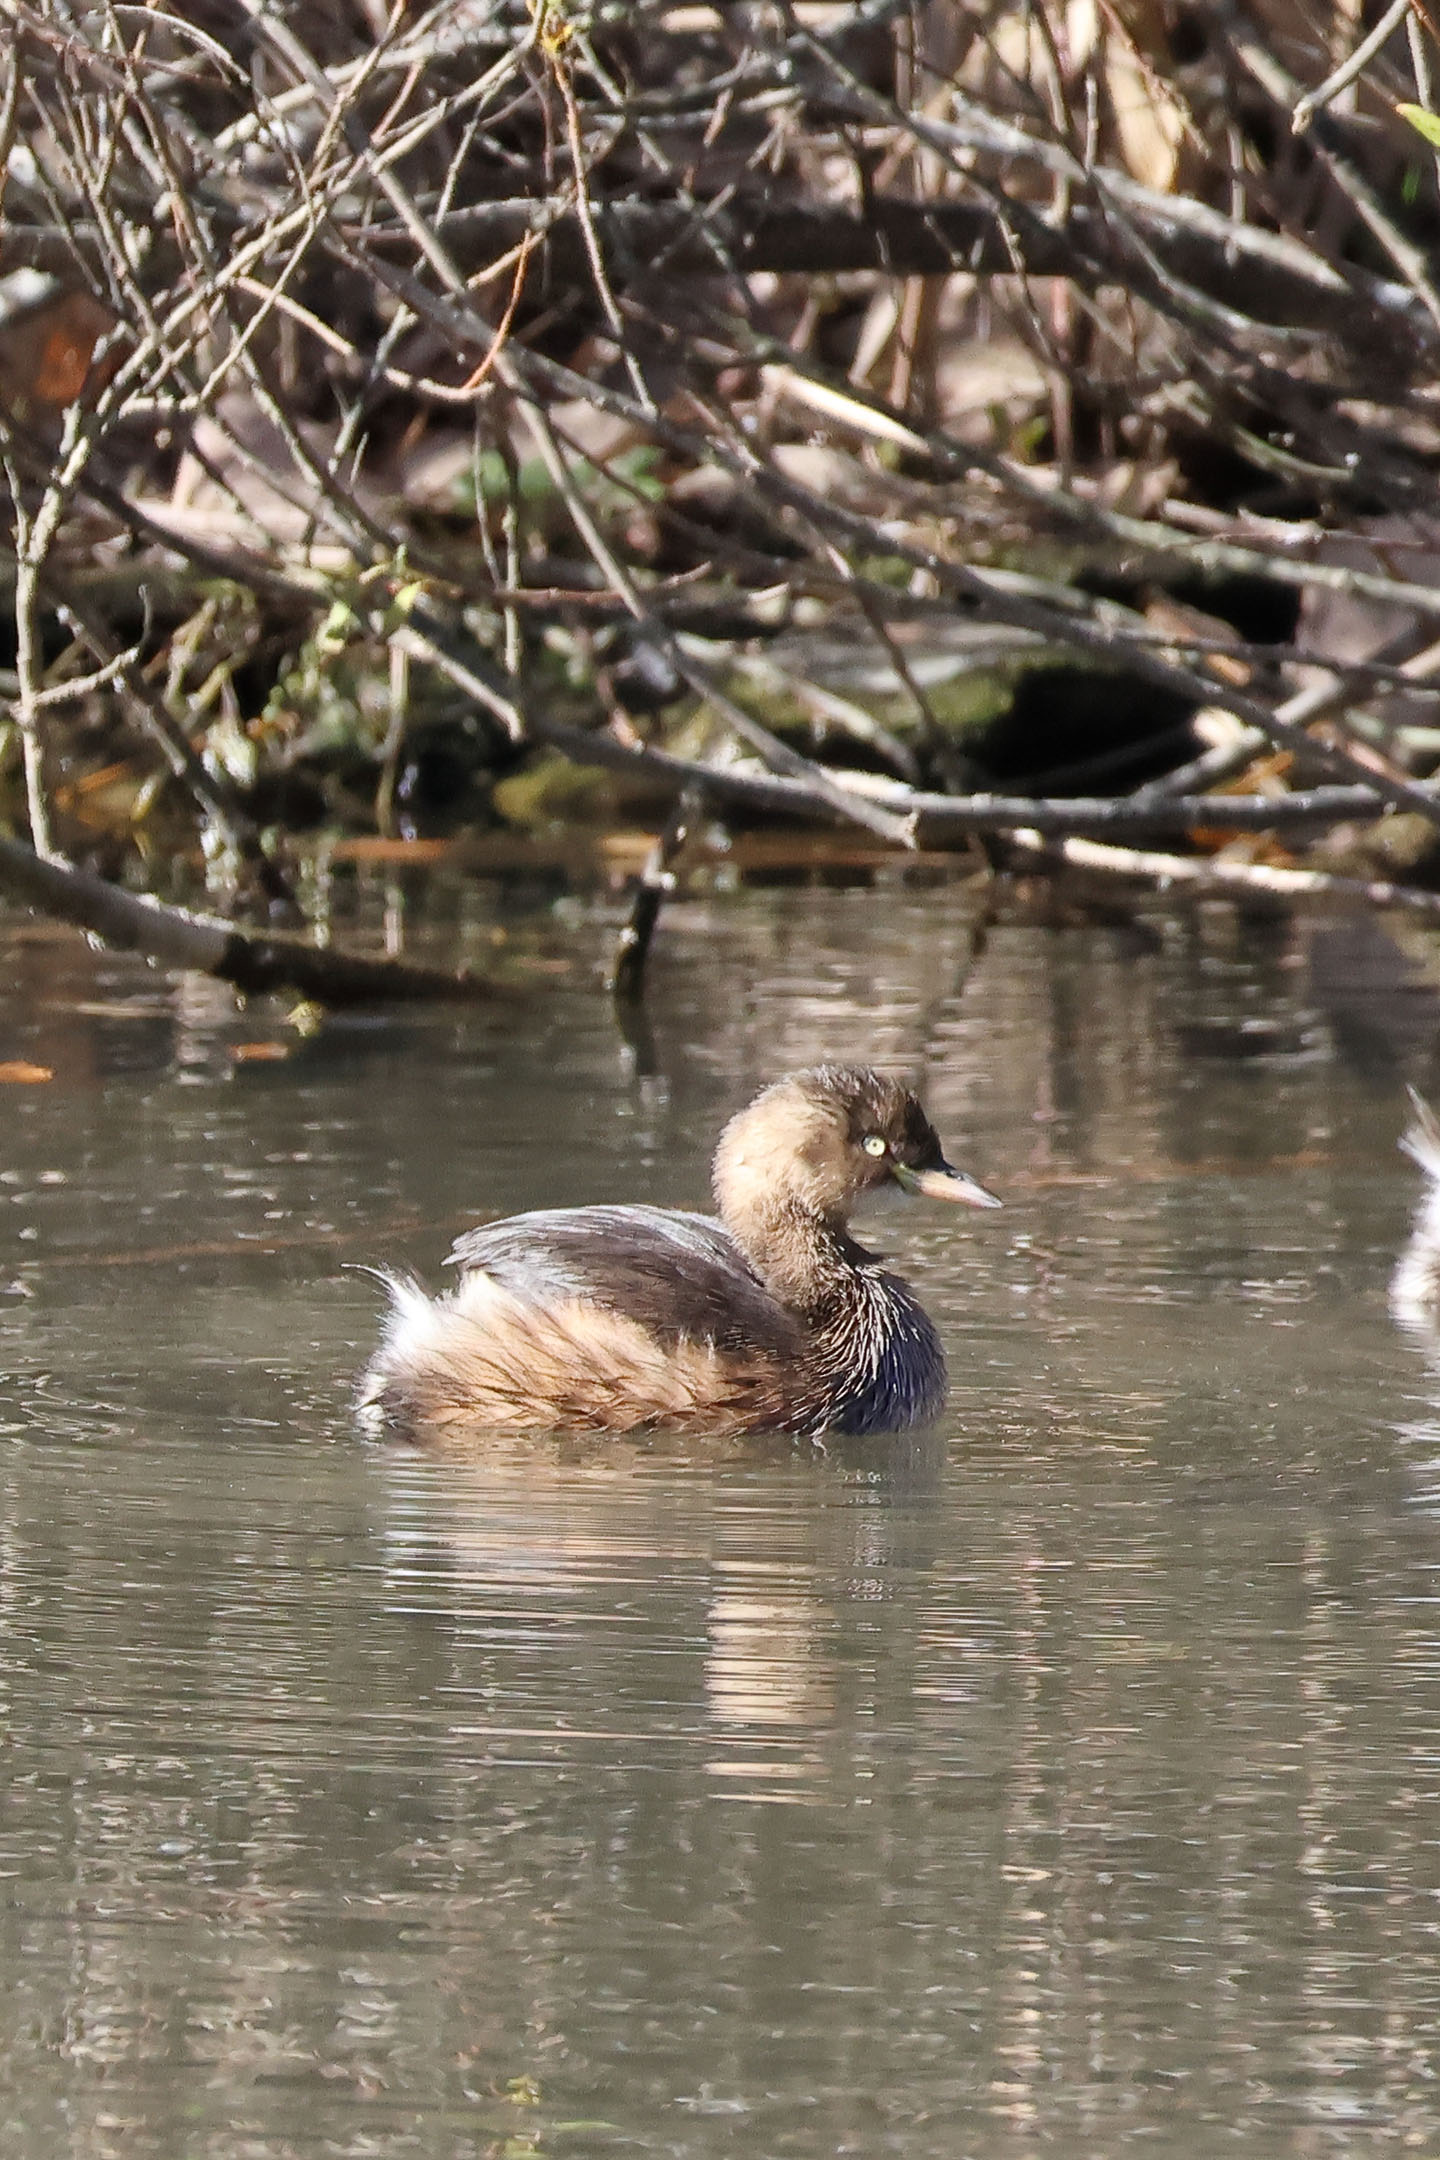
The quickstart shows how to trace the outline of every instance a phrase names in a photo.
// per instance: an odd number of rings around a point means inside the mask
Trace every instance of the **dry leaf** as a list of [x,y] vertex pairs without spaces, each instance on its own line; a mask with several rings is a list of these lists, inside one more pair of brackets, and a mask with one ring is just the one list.
[[77,399],[86,387],[97,342],[113,328],[115,317],[86,294],[77,292],[47,298],[29,307],[17,309],[0,322],[0,404],[18,421],[56,414]]
[[23,1060],[0,1061],[0,1083],[29,1084],[48,1082],[54,1077],[53,1068]]

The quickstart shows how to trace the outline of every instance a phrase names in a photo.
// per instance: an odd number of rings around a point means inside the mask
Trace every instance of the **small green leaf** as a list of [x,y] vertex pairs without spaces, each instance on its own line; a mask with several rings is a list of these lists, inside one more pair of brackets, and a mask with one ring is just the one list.
[[333,603],[315,634],[315,642],[321,651],[331,653],[340,652],[360,625],[359,619],[352,607],[342,600]]
[[1425,108],[1411,103],[1400,103],[1395,108],[1398,114],[1404,119],[1431,145],[1440,148],[1440,114],[1432,113]]

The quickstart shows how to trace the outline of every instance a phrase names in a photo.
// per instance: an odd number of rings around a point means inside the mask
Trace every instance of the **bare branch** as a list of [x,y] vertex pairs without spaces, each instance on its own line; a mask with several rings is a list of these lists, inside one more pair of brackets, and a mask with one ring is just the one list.
[[138,951],[163,964],[211,974],[249,995],[285,989],[330,1005],[422,999],[495,1000],[517,995],[502,985],[464,972],[456,974],[346,953],[286,937],[248,933],[227,922],[143,899],[67,863],[50,861],[0,835],[0,889],[22,904],[80,927],[118,949]]

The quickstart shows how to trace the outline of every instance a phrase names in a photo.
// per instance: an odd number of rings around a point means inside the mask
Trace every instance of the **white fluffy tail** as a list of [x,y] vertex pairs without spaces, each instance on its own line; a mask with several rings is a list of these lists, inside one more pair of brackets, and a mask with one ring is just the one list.
[[360,1379],[355,1400],[355,1413],[364,1430],[376,1436],[386,1432],[391,1421],[386,1386],[396,1364],[433,1340],[439,1324],[436,1305],[415,1277],[382,1267],[359,1265],[355,1271],[367,1274],[381,1284],[390,1301],[380,1345]]
[[1397,1144],[1417,1165],[1433,1184],[1440,1184],[1440,1120],[1427,1102],[1414,1087],[1408,1089],[1413,1113],[1412,1122]]
[[1413,1116],[1398,1145],[1420,1169],[1426,1182],[1415,1211],[1409,1242],[1398,1261],[1390,1283],[1390,1307],[1395,1318],[1410,1329],[1434,1337],[1440,1324],[1440,1119],[1413,1087],[1409,1089]]

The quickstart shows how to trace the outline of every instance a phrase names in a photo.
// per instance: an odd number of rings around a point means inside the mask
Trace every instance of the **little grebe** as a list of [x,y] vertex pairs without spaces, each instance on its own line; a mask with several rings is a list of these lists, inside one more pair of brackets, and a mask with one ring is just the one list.
[[989,1208],[1001,1203],[966,1173],[952,1169],[918,1100],[895,1081],[869,1070],[825,1065],[774,1083],[724,1128],[713,1162],[713,1187],[720,1219],[648,1206],[595,1206],[529,1213],[467,1232],[449,1256],[463,1271],[456,1289],[432,1301],[413,1281],[385,1276],[394,1303],[383,1342],[364,1379],[360,1406],[369,1423],[422,1440],[461,1430],[625,1432],[651,1426],[713,1436],[762,1431],[876,1433],[933,1419],[945,1402],[945,1360],[933,1326],[905,1284],[847,1234],[851,1212],[861,1194],[890,1180],[912,1193]]

